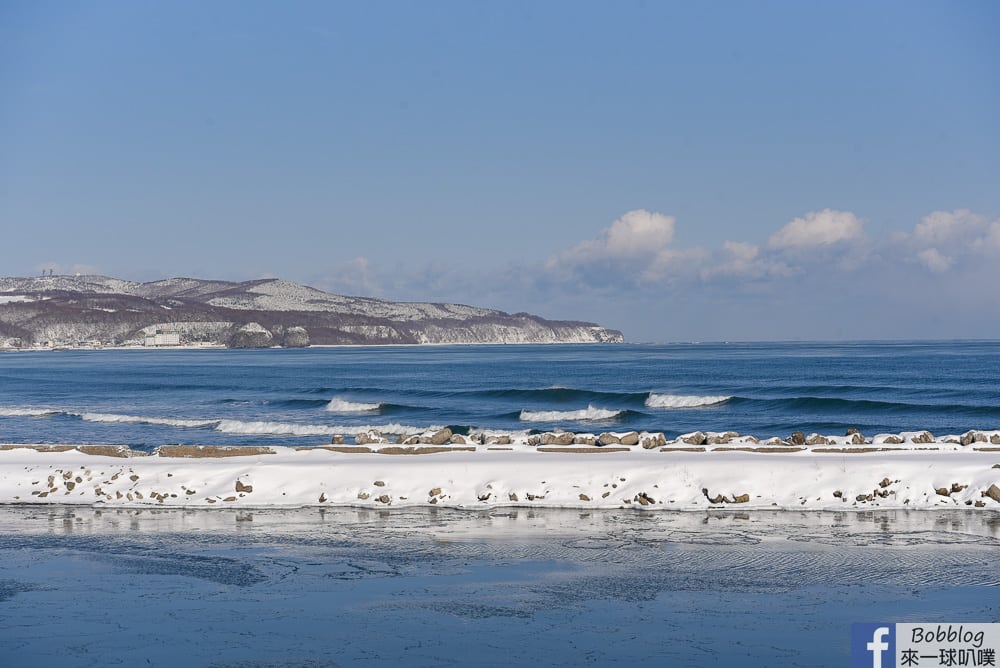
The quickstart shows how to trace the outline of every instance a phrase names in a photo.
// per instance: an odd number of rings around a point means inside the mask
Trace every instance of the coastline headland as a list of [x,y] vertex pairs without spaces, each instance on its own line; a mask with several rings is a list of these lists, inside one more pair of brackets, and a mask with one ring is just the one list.
[[103,276],[46,276],[38,277],[0,277],[0,350],[45,350],[119,348],[224,348],[247,349],[351,345],[623,343],[623,333],[591,322],[550,320],[524,312],[512,313],[461,304],[391,301],[373,298],[338,295],[281,279],[262,279],[240,283],[192,278],[176,278],[144,283]]
[[694,432],[669,441],[661,434],[607,432],[601,435],[554,432],[513,437],[481,434],[460,435],[445,429],[390,441],[374,431],[358,434],[353,445],[336,436],[330,444],[297,447],[260,445],[234,446],[163,445],[150,453],[120,445],[0,444],[0,504],[64,504],[138,508],[161,507],[208,508],[233,507],[358,506],[376,508],[426,506],[472,509],[500,507],[633,508],[642,510],[771,509],[799,510],[954,509],[1000,511],[1000,431],[975,431],[939,438],[923,431],[865,437],[855,432],[841,437],[794,434],[787,439],[761,440],[732,433]]

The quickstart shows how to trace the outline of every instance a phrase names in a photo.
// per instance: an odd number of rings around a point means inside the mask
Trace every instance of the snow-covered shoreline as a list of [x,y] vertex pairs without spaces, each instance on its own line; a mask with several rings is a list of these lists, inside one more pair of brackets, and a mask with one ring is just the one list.
[[737,450],[694,452],[673,448],[513,448],[508,450],[393,446],[381,454],[355,446],[247,448],[165,446],[150,456],[108,446],[70,446],[4,446],[0,451],[0,504],[77,504],[113,507],[172,507],[195,508],[248,507],[353,506],[377,508],[427,506],[472,509],[499,507],[617,508],[630,507],[645,510],[703,510],[711,508],[815,510],[926,509],[962,508],[1000,511],[1000,448],[940,449],[933,444],[922,448],[870,449],[842,447],[784,452]]

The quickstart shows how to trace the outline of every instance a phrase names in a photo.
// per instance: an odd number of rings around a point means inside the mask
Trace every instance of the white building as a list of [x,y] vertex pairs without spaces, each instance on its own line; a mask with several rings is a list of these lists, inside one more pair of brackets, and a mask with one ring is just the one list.
[[175,331],[168,331],[157,329],[154,334],[148,334],[145,336],[144,347],[176,346],[180,346],[180,334]]

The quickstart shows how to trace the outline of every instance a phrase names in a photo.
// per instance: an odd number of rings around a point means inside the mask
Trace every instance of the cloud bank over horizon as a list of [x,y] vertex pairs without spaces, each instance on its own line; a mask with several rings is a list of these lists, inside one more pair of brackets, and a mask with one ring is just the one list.
[[[676,239],[684,222],[670,214],[642,209],[628,210],[594,235],[550,252],[544,262],[480,258],[474,271],[467,266],[428,261],[402,270],[361,258],[319,280],[319,287],[335,291],[366,286],[374,295],[395,299],[459,301],[510,310],[527,310],[552,318],[584,318],[622,329],[631,340],[843,338],[995,338],[1000,322],[996,285],[1000,285],[1000,266],[994,261],[1000,251],[1000,220],[964,209],[932,211],[913,223],[910,231],[877,237],[868,233],[871,223],[856,213],[824,207],[776,224],[772,233],[763,240],[727,239],[715,246],[681,246]],[[968,328],[962,324],[963,313],[976,313]]]
[[678,247],[672,244],[678,223],[674,216],[645,210],[630,210],[600,232],[595,239],[585,240],[550,256],[545,266],[546,272],[566,282],[585,274],[601,273],[604,285],[613,279],[653,288],[682,277],[693,283],[728,278],[781,281],[812,270],[821,260],[825,269],[858,270],[867,262],[892,260],[908,266],[918,264],[934,273],[941,273],[968,259],[983,259],[1000,250],[1000,219],[992,219],[965,209],[931,212],[914,225],[912,231],[894,234],[882,239],[866,236],[865,220],[854,213],[827,208],[807,212],[780,227],[762,244],[741,240],[724,240],[718,248]]

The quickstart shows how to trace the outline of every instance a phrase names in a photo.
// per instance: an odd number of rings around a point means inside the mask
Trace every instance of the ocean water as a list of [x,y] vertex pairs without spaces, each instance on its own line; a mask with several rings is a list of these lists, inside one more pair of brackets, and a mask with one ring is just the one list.
[[639,430],[662,431],[670,438],[686,432],[732,430],[764,438],[799,431],[839,435],[852,426],[868,435],[926,428],[937,435],[1000,427],[1000,342],[863,342],[855,343],[771,343],[639,345],[492,346],[329,348],[294,350],[154,350],[65,351],[0,354],[0,442],[81,443],[119,443],[147,449],[163,444],[314,444],[376,426],[386,433],[411,433],[446,424],[459,432],[482,430],[514,432],[560,428],[576,431]]

